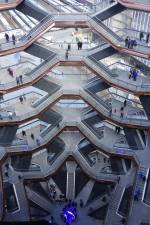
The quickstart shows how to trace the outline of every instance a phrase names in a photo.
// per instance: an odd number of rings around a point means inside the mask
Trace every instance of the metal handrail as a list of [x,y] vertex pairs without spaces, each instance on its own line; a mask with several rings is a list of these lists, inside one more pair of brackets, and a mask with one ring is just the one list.
[[19,62],[15,64],[13,64],[10,66],[0,67],[0,71],[1,71],[8,68],[16,67],[23,64],[30,64],[34,66],[37,66],[37,64],[35,64],[35,63],[28,60],[20,62]]
[[[142,68],[139,66],[138,65],[136,66],[129,65],[121,62],[116,62],[114,63],[113,63],[107,66],[109,69],[113,71],[114,70],[122,70],[128,72],[129,75],[131,67],[133,70],[134,68],[138,69],[139,73],[139,75],[144,82],[145,80],[147,84],[148,79],[150,82],[149,69],[150,68],[145,69],[147,68]],[[141,74],[142,72],[142,76]]]
[[45,23],[49,22],[50,18],[52,22],[53,20],[53,19],[51,15],[48,15],[42,19],[38,24],[29,31],[27,35],[26,34],[19,39],[19,41],[24,41],[28,39],[28,37],[31,37],[29,36],[34,35],[38,28],[42,28],[43,25],[48,25]]
[[102,134],[96,133],[98,132],[83,119],[85,118],[82,118],[82,123],[86,125],[86,127],[87,127],[100,139],[104,137],[104,133],[103,130],[104,132],[104,127],[100,127],[100,133]]
[[135,146],[126,146],[128,145],[124,146],[121,146],[121,143],[116,142],[113,146],[114,149],[128,149],[126,150],[131,151],[132,148],[132,151],[142,151],[145,149],[143,148],[135,148]]
[[36,108],[37,107],[42,103],[48,98],[56,92],[62,87],[59,86],[57,87],[52,90],[50,91],[52,92],[50,92],[44,96],[41,96],[43,97],[39,99],[34,103],[32,105],[32,107]]
[[110,70],[109,69],[109,68],[102,63],[103,62],[97,61],[96,60],[94,57],[90,56],[88,58],[93,61],[96,65],[103,69],[103,70],[109,74],[109,76],[113,77],[117,77],[119,75],[117,75]]
[[[137,39],[137,37],[136,36],[132,36],[131,32],[130,30],[129,35],[126,31],[124,34],[123,30],[118,30],[120,31],[116,31],[116,32],[118,35],[119,36],[122,38],[122,41],[125,40],[126,37],[130,35],[131,39],[132,37]],[[145,43],[145,44],[141,42],[138,42],[138,46],[147,47],[145,48],[150,48],[148,45],[148,43]]]
[[120,42],[125,41],[120,37],[107,26],[98,18],[96,16],[94,17],[89,16],[90,19],[92,19],[105,30],[108,30],[106,31],[110,33],[108,34],[111,34],[116,40]]
[[89,165],[91,168],[94,164],[94,163],[91,158],[87,155],[87,156],[82,152],[83,151],[78,148],[78,150],[82,156],[86,161]]
[[[125,82],[121,80],[117,79],[118,75],[114,73],[112,73],[111,69],[110,71],[108,67],[104,66],[101,62],[97,62],[94,58],[90,57],[88,57],[86,58],[86,62],[87,64],[87,59],[93,69],[94,66],[95,70],[97,70],[97,67],[104,71],[106,74],[105,79],[108,76],[114,84],[115,81],[115,84],[123,86],[125,86],[124,84],[126,83],[128,87],[129,89],[129,87],[133,89],[135,91],[137,91],[139,87],[140,88],[147,88],[149,92],[148,86],[150,86],[150,84],[145,83],[144,85],[143,81],[141,84],[132,84],[127,82],[127,81]],[[144,91],[146,91],[145,89]]]
[[[77,14],[78,12],[79,14],[79,10],[82,14],[85,13],[89,13],[87,14],[96,13],[98,8],[98,11],[100,8],[100,12],[104,9],[113,4],[109,3],[111,2],[105,3],[107,2],[93,3],[88,2],[88,3],[81,4],[83,3],[78,3],[74,5],[73,3],[69,3],[68,5],[74,8],[75,8],[76,6],[76,10],[78,10]],[[62,7],[67,7],[67,5],[62,3],[61,4],[63,5],[53,5],[53,6],[57,11],[58,9],[60,14],[62,14],[65,12],[59,11],[65,9]],[[89,12],[84,12],[85,8],[85,7],[89,7],[87,8],[90,9],[90,12]],[[83,6],[83,10],[78,8],[77,7],[81,7],[79,6]],[[67,14],[71,13],[72,15],[72,12],[66,12]],[[91,12],[92,10],[94,11],[92,12]],[[75,15],[75,12],[73,12],[74,13]],[[56,13],[55,11],[54,13]]]
[[47,160],[50,165],[52,165],[55,161],[64,151],[65,150],[61,150],[61,152],[60,150],[58,154],[57,152],[49,161],[48,158],[49,155],[47,156]]
[[36,167],[32,167],[33,164],[29,165],[32,166],[27,169],[25,169],[17,168],[13,166],[14,170],[20,172],[26,172],[37,171],[41,171],[41,169],[39,165],[36,165]]
[[[45,71],[45,67],[49,65],[49,63],[51,63],[57,59],[56,56],[56,54],[54,53],[48,57],[44,62],[40,64],[35,68],[31,71],[26,74],[25,75],[23,78],[23,83],[27,83],[30,82],[41,74],[41,70],[44,69]],[[16,81],[12,81],[4,84],[0,84],[0,89],[2,89],[7,90],[8,88],[15,87],[16,85]]]
[[101,97],[105,97],[110,95],[110,97],[113,95],[118,96],[118,97],[123,99],[126,100],[127,100],[127,105],[128,103],[129,102],[134,103],[139,105],[143,108],[142,104],[141,103],[137,101],[132,99],[128,99],[128,98],[120,95],[117,93],[109,92],[107,93]]
[[22,146],[27,146],[28,144],[26,140],[18,140],[18,144],[16,141],[15,143],[11,142],[12,143],[8,142],[0,142],[0,146],[1,146],[5,147],[3,146],[8,147],[11,145],[11,147],[17,147],[21,145]]
[[57,121],[46,128],[41,132],[40,136],[43,137],[48,134],[52,129],[53,131],[53,128],[57,127],[57,126],[62,120],[63,119],[61,115],[60,117]]
[[[140,125],[144,124],[142,125],[146,124],[145,125],[147,124],[147,126],[150,122],[148,119],[143,119],[143,117],[136,119],[138,118],[133,118],[135,119],[126,117],[121,118],[116,115],[113,112],[110,116],[110,112],[109,110],[104,107],[106,106],[101,105],[98,103],[93,102],[93,98],[91,98],[91,96],[84,95],[84,98],[91,104],[106,117],[112,117],[110,118],[118,122],[122,122],[122,123],[124,122],[128,124]],[[83,92],[83,91],[80,91],[82,96]]]
[[87,89],[85,89],[87,93],[89,93],[95,100],[96,98],[96,102],[97,100],[102,106],[103,104],[103,108],[104,107],[108,110],[112,109],[111,108],[111,106],[105,102],[105,101],[100,98],[95,94]]
[[[15,47],[17,46],[18,47],[16,44],[18,43],[19,47],[22,46],[22,41],[23,43],[23,44],[35,35],[37,34],[37,30],[40,29],[39,31],[42,31],[45,26],[47,26],[47,22],[49,22],[50,18],[53,23],[54,21],[51,15],[47,15],[47,16],[43,18],[42,22],[37,24],[33,29],[32,28],[26,36],[26,34],[20,38],[21,39],[16,40],[16,42],[15,46],[13,45],[12,44],[13,49]],[[1,43],[1,50],[3,45],[3,44],[6,45],[11,44],[9,43],[13,43],[13,41],[11,41],[7,43],[5,41],[5,43]],[[42,26],[40,25],[44,25],[44,27]]]

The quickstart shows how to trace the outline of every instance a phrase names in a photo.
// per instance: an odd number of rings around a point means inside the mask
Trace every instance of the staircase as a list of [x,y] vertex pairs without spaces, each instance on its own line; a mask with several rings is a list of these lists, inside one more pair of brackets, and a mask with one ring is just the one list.
[[141,177],[140,179],[140,173],[144,174],[142,175],[146,177],[147,175],[148,168],[143,167],[141,166],[138,171],[137,177],[136,180],[135,189],[134,194],[138,191],[136,190],[140,190],[139,200],[142,200],[143,194],[145,183],[145,181],[144,183]]
[[[112,193],[112,198],[110,198],[110,201],[106,217],[105,222],[106,225],[114,225],[114,221],[115,223],[118,222],[117,218],[117,214],[116,214],[119,207],[119,206],[121,199],[122,194],[124,189],[123,188],[122,186],[118,185],[113,194]],[[112,220],[113,218],[113,222]]]
[[67,176],[66,191],[66,198],[70,200],[74,199],[75,195],[75,171],[77,166],[76,162],[72,161],[68,161],[66,162],[67,172]]

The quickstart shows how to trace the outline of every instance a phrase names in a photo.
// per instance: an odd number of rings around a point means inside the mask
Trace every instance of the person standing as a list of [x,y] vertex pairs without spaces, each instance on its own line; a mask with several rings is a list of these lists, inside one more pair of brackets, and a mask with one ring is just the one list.
[[133,75],[133,80],[136,81],[138,74],[137,70],[135,69],[134,68]]
[[120,117],[123,118],[124,114],[125,113],[121,112]]
[[65,56],[68,61],[69,54],[68,50],[66,50]]
[[80,199],[80,204],[79,204],[82,209],[84,205],[84,204],[82,199]]
[[119,134],[120,132],[120,127],[118,126],[116,126],[116,133]]
[[13,70],[9,67],[7,70],[9,74],[9,75],[13,77]]
[[131,79],[133,75],[133,68],[132,67],[130,68],[129,79]]
[[68,47],[68,51],[72,50],[71,49],[71,44],[69,42]]
[[9,36],[6,32],[5,34],[5,38],[8,43],[9,41]]
[[130,48],[131,44],[131,40],[132,39],[128,38],[128,42],[127,47]]
[[123,110],[124,112],[124,108],[123,105],[120,109],[120,117],[123,118],[124,114]]
[[23,83],[23,76],[21,74],[19,77],[20,83]]
[[15,35],[13,33],[12,36],[13,45],[15,45],[16,41]]
[[23,97],[21,95],[19,98],[21,104],[23,104]]
[[123,111],[124,109],[123,105],[120,109],[120,111]]
[[32,140],[36,139],[35,138],[33,133],[30,134],[32,135],[30,135]]
[[121,129],[122,128],[118,127],[118,135],[120,133]]
[[111,118],[112,114],[112,107],[109,112],[109,115]]
[[22,94],[24,101],[26,101],[26,96],[24,92],[23,95]]
[[144,35],[143,31],[142,33],[141,31],[139,35],[140,41],[143,39]]
[[22,136],[26,136],[26,133],[23,129],[22,132]]
[[132,40],[131,39],[130,44],[131,49],[133,49],[134,45],[134,40]]
[[118,185],[120,181],[120,175],[117,180]]
[[36,142],[38,146],[40,145],[40,141],[37,137]]
[[137,41],[135,40],[133,40],[133,47],[136,47],[137,45]]
[[129,37],[126,37],[125,42],[125,47],[128,47],[128,43]]
[[127,103],[127,102],[125,98],[123,105],[124,103],[124,107],[126,107]]
[[77,44],[78,50],[80,50],[80,41],[78,41]]
[[16,77],[16,82],[18,86],[20,84],[20,80],[19,77]]
[[147,33],[146,38],[146,43],[149,43],[150,33]]

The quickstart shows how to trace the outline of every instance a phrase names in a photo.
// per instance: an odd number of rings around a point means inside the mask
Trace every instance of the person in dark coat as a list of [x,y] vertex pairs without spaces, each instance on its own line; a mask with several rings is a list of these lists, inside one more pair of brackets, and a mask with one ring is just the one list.
[[144,35],[144,33],[142,32],[140,32],[139,37],[140,37],[140,41],[143,39]]
[[9,36],[6,32],[5,34],[5,38],[8,43],[9,41]]
[[126,37],[125,42],[125,47],[128,47],[128,43],[129,37]]
[[146,36],[146,43],[149,43],[150,34],[149,32]]
[[13,45],[15,45],[16,41],[15,35],[13,33],[12,36]]

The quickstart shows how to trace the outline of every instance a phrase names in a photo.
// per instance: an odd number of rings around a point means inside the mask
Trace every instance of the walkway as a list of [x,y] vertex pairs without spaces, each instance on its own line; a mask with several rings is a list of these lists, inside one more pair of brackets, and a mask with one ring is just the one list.
[[139,10],[147,12],[150,12],[150,4],[149,0],[118,0],[118,2],[119,2],[123,5],[127,7],[127,8]]
[[[124,136],[120,135],[117,135],[113,130],[109,129],[106,127],[104,131],[104,137],[100,139],[98,133],[92,132],[94,131],[90,129],[82,122],[80,122],[80,113],[75,110],[69,110],[70,114],[68,118],[68,112],[67,114],[65,110],[63,114],[64,115],[66,115],[66,120],[63,119],[59,124],[58,128],[57,125],[53,126],[49,126],[41,132],[40,137],[39,134],[39,129],[36,131],[35,129],[30,131],[26,131],[27,135],[24,140],[28,140],[29,145],[18,148],[15,146],[6,147],[6,151],[11,153],[12,154],[16,152],[22,152],[26,153],[28,151],[32,151],[36,150],[36,152],[39,148],[41,149],[50,142],[51,142],[52,138],[56,137],[66,126],[70,127],[74,126],[82,132],[86,138],[90,140],[90,142],[95,144],[98,148],[102,149],[107,152],[111,154],[123,155],[121,154],[123,154],[130,157],[135,157],[136,159],[136,152],[129,150],[126,149],[129,147],[126,147],[127,145],[122,146],[122,151],[115,151],[113,147],[116,142]],[[35,135],[35,139],[33,140],[32,141],[30,135],[32,131],[33,131]],[[106,135],[110,135],[113,139],[109,139],[109,143]],[[40,141],[40,143],[37,143],[36,141],[37,137]],[[18,137],[23,138],[25,137],[23,137],[18,134]],[[74,120],[76,114],[77,118],[75,119]],[[70,117],[69,121],[68,120]]]
[[[148,168],[143,168],[145,167],[140,166],[137,172],[137,174],[135,178],[134,190],[133,195],[133,199],[131,201],[131,206],[128,218],[128,224],[131,225],[140,225],[142,221],[146,218],[148,220],[150,219],[149,210],[149,206],[144,204],[143,202],[143,198],[145,189],[145,183],[140,176],[141,172],[146,178],[147,180],[148,174]],[[138,192],[139,192],[138,197],[139,195],[138,200],[134,199],[134,197],[137,193]]]
[[[39,100],[32,109],[28,112],[24,114],[18,115],[17,116],[17,111],[13,111],[16,112],[10,116],[9,117],[9,113],[7,118],[7,116],[1,120],[1,124],[9,123],[13,123],[19,124],[23,122],[28,121],[34,118],[38,117],[39,113],[41,113],[61,98],[63,97],[61,96],[66,96],[70,95],[74,97],[75,96],[79,96],[84,100],[87,102],[95,109],[105,118],[109,120],[125,126],[140,127],[145,128],[149,128],[149,124],[150,122],[144,114],[142,110],[135,107],[127,103],[127,107],[123,110],[123,116],[121,116],[121,111],[119,111],[118,108],[121,110],[122,105],[123,107],[123,102],[121,102],[112,100],[111,105],[112,103],[112,107],[105,103],[105,102],[102,98],[96,97],[95,96],[95,95],[90,93],[86,91],[79,81],[80,80],[76,80],[75,79],[73,83],[72,80],[65,81],[61,84],[59,80],[57,85],[52,84],[54,80],[57,84],[57,79],[51,78],[52,77],[47,77],[45,81],[47,81],[47,85],[49,83],[48,87],[52,86],[51,91],[51,92]],[[46,91],[47,93],[47,88],[41,84],[41,89]],[[24,111],[22,106],[25,104],[21,104],[22,110]],[[140,113],[142,112],[143,114]]]
[[22,181],[20,181],[20,179],[18,177],[19,174],[15,173],[12,167],[11,166],[8,170],[8,174],[9,176],[8,181],[13,184],[14,189],[15,193],[15,197],[17,201],[17,203],[18,207],[20,208],[12,213],[10,212],[5,212],[5,215],[4,220],[7,221],[17,221],[17,218],[19,218],[19,221],[29,221],[30,217],[29,215],[28,200],[27,201],[24,185]]
[[[0,70],[1,75],[0,76],[0,86],[4,84],[7,85],[5,84],[12,83],[14,80],[16,83],[16,77],[19,77],[21,74],[23,77],[23,81],[24,79],[24,75],[29,73],[38,65],[31,63],[33,62],[27,61],[26,62],[22,62],[11,66],[10,67],[2,67]],[[13,75],[10,75],[8,69],[9,68],[10,68],[13,73]],[[0,88],[1,90],[1,86]]]
[[15,8],[20,4],[22,4],[20,3],[24,0],[0,0],[0,10],[7,10]]

